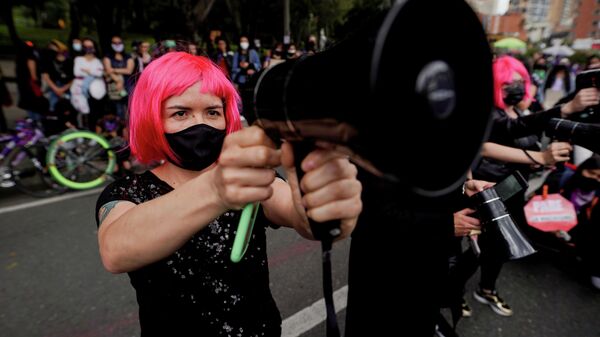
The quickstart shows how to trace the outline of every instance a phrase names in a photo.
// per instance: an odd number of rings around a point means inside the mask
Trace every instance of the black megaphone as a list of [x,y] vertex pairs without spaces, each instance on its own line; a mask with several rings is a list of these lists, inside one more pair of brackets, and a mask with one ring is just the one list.
[[[492,59],[485,33],[477,16],[464,0],[409,0],[395,2],[387,12],[353,35],[322,52],[277,64],[254,75],[248,85],[240,89],[243,101],[243,114],[250,124],[258,124],[276,143],[283,139],[293,142],[298,163],[313,147],[315,141],[328,141],[348,153],[353,161],[365,169],[421,196],[441,196],[458,187],[479,151],[482,142],[487,136],[493,103]],[[317,238],[330,235],[328,231],[321,233],[313,227],[313,233]]]

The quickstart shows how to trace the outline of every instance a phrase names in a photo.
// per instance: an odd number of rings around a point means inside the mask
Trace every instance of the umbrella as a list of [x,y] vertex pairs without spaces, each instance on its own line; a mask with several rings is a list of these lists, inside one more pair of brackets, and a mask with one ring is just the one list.
[[508,49],[513,50],[522,50],[526,49],[526,42],[523,41],[517,38],[511,37],[507,37],[509,38],[504,38],[494,42],[493,46],[496,48]]
[[571,48],[565,45],[555,45],[550,47],[549,47],[542,50],[543,54],[549,55],[560,56],[570,56],[574,54],[574,50]]

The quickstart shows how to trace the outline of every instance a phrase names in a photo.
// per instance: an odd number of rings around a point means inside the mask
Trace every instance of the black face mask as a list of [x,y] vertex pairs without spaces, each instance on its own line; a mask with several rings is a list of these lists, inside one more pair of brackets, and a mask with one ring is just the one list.
[[580,176],[576,183],[575,187],[587,192],[594,191],[600,189],[600,182],[595,179],[582,176]]
[[177,166],[187,170],[200,171],[206,168],[215,162],[219,157],[223,144],[226,133],[226,131],[217,129],[205,124],[197,124],[181,131],[174,133],[165,133],[165,136],[171,148],[180,160],[180,164],[167,159]]
[[520,102],[524,98],[525,94],[525,88],[523,84],[521,83],[515,83],[517,84],[512,84],[504,88],[503,92],[507,95],[503,98],[503,100],[506,105],[513,106]]

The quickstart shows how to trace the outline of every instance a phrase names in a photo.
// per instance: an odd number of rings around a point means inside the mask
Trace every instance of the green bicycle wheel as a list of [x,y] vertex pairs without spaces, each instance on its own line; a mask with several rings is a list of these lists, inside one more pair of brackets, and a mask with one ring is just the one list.
[[93,188],[103,184],[109,178],[115,169],[116,161],[116,156],[109,143],[106,139],[99,135],[88,131],[75,131],[63,134],[53,141],[48,149],[47,158],[48,168],[52,177],[61,184],[75,190],[83,190]]

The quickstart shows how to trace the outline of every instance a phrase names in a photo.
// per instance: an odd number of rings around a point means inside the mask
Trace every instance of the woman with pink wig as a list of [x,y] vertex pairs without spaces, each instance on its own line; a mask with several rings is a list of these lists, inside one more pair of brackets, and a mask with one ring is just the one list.
[[537,143],[542,132],[551,118],[567,118],[574,113],[584,110],[588,106],[598,104],[598,93],[595,89],[582,91],[567,103],[548,110],[524,116],[524,112],[519,109],[519,103],[532,100],[531,91],[531,79],[524,65],[514,57],[508,56],[501,56],[493,62],[494,88],[494,98],[495,108],[492,115],[492,129],[488,142],[484,143],[482,150],[483,159],[477,169],[479,178],[490,181],[499,181],[517,169],[526,176],[530,170],[532,165],[537,167],[554,165],[555,163],[569,160],[571,146],[565,143],[552,143],[545,151],[541,151]]
[[[302,161],[302,168],[307,172],[298,184],[296,177],[290,144],[284,143],[279,150],[259,127],[242,128],[238,110],[239,98],[233,86],[218,67],[207,58],[182,52],[170,52],[149,63],[140,76],[130,102],[130,144],[132,152],[142,163],[155,164],[155,168],[140,174],[131,174],[108,185],[97,201],[97,215],[99,248],[104,268],[113,273],[127,272],[136,291],[142,336],[281,336],[281,317],[270,292],[266,247],[266,226],[290,226],[307,238],[312,238],[307,216],[319,222],[341,218],[342,237],[348,236],[354,227],[362,206],[360,197],[361,185],[356,178],[356,168],[346,157],[327,150],[314,150]],[[261,206],[245,256],[239,263],[232,263],[229,257],[241,211],[246,204],[260,202]],[[291,184],[277,177],[274,168],[283,165]],[[298,186],[302,186],[302,198]]]
[[[495,183],[501,181],[518,170],[526,179],[535,170],[569,160],[572,148],[570,144],[565,142],[552,142],[544,151],[538,146],[539,137],[552,117],[566,118],[573,113],[582,110],[589,105],[598,104],[598,96],[578,95],[570,102],[546,111],[525,115],[517,106],[523,101],[532,99],[530,91],[531,83],[530,77],[524,65],[518,60],[510,56],[500,56],[493,63],[494,87],[494,98],[495,108],[492,114],[492,126],[489,138],[482,146],[482,157],[472,171],[472,178]],[[503,316],[511,316],[513,312],[509,305],[499,296],[496,287],[496,282],[504,262],[502,255],[494,252],[495,244],[482,235],[479,241],[481,248],[481,254],[478,258],[471,249],[464,252],[460,258],[464,265],[459,269],[464,271],[461,284],[465,284],[477,269],[481,265],[481,275],[478,289],[472,293],[477,301],[487,305],[496,313]],[[523,211],[525,198],[523,192],[505,203],[515,221],[523,230],[528,231]],[[470,316],[471,310],[463,300],[463,316]]]

